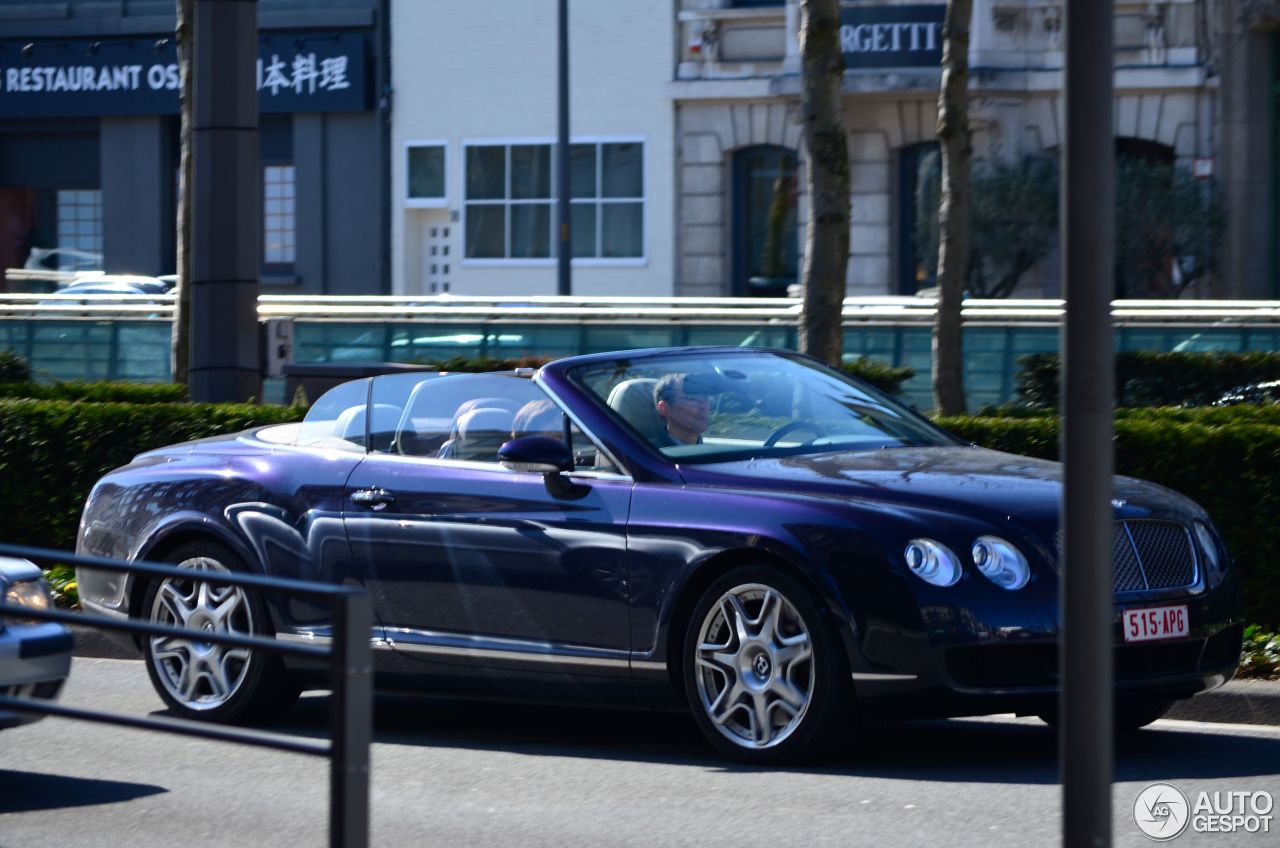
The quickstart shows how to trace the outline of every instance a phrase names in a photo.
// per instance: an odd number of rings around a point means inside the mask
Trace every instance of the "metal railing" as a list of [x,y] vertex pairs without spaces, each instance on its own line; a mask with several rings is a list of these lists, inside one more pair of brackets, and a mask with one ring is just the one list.
[[[714,344],[796,347],[800,301],[782,298],[527,297],[262,295],[259,299],[259,317],[293,321],[292,362],[430,362],[456,357],[553,357],[631,348]],[[86,295],[51,304],[48,294],[0,295],[0,348],[24,356],[41,379],[168,381],[172,295]],[[1118,350],[1280,351],[1280,301],[1118,301],[1111,304]],[[964,302],[965,384],[972,408],[1015,400],[1018,357],[1029,353],[1058,351],[1063,300],[970,300]],[[936,307],[930,297],[851,297],[844,302],[844,348],[847,358],[868,357],[914,368],[917,375],[902,388],[908,401],[926,407],[932,403],[930,335]],[[265,399],[285,403],[284,389],[273,385],[262,390]]]
[[[798,322],[802,302],[789,298],[482,296],[436,295],[425,296],[299,295],[261,295],[258,300],[259,317],[291,317],[301,320],[346,321],[392,320],[411,321],[613,321]],[[40,294],[0,293],[0,317],[103,319],[113,317],[170,320],[174,303],[174,294]],[[1175,323],[1226,322],[1280,324],[1280,301],[1246,300],[1114,300],[1111,313],[1115,323],[1138,322]],[[966,322],[1011,321],[1060,325],[1066,307],[1062,299],[966,299],[962,311]],[[846,298],[843,305],[844,322],[885,321],[933,322],[938,302],[932,297],[871,296]]]
[[[279,641],[269,638],[214,633],[131,619],[119,619],[55,609],[41,610],[0,603],[0,619],[7,615],[34,620],[58,622],[150,636],[164,636],[330,661],[332,691],[328,741],[301,740],[282,734],[168,718],[151,718],[114,714],[68,706],[51,701],[0,696],[0,708],[237,743],[327,758],[330,764],[329,823],[330,845],[334,848],[364,848],[369,842],[369,751],[372,733],[372,701],[371,614],[367,594],[351,587],[246,574],[199,571],[198,581],[271,593],[328,600],[332,614],[333,640],[328,646]],[[167,564],[123,561],[13,545],[0,545],[0,556],[26,559],[44,568],[59,564],[152,577],[194,579],[193,571]]]

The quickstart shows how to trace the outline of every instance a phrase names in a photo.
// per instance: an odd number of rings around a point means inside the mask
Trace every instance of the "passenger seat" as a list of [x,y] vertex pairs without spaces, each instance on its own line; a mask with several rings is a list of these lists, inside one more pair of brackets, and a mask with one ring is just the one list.
[[511,439],[511,432],[514,416],[510,410],[480,407],[466,412],[458,418],[456,428],[457,435],[445,443],[437,454],[437,458],[489,462],[497,463],[497,453],[502,444]]

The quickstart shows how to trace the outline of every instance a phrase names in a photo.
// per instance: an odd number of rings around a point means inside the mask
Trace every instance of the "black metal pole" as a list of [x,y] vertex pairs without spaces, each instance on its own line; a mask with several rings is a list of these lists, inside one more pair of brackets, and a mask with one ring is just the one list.
[[334,635],[332,664],[333,690],[330,720],[333,751],[330,768],[330,848],[365,848],[369,842],[369,808],[370,750],[372,731],[372,664],[370,640],[371,616],[368,598],[363,592],[351,591],[336,598],[334,604]]
[[1062,268],[1066,291],[1062,456],[1064,460],[1061,693],[1059,709],[1061,778],[1063,787],[1062,836],[1063,846],[1109,847],[1112,837],[1113,725],[1112,664],[1113,637],[1112,557],[1113,509],[1111,505],[1113,465],[1114,344],[1110,313],[1114,284],[1113,0],[1068,0],[1065,17],[1065,138],[1062,168]]
[[259,162],[256,72],[257,46],[257,0],[195,0],[193,72],[194,81],[191,279],[182,282],[190,287],[190,395],[196,401],[246,401],[261,394],[257,305],[262,234],[261,175]]
[[568,0],[558,0],[558,114],[557,181],[558,295],[567,296],[572,293],[571,274],[570,209],[569,134],[569,99]]

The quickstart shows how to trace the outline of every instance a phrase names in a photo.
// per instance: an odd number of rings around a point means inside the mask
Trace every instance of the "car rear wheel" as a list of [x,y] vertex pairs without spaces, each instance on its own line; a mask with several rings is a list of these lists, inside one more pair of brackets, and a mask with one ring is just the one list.
[[833,750],[834,743],[854,727],[851,686],[838,636],[803,586],[782,572],[764,567],[743,567],[725,574],[704,591],[692,613],[684,645],[683,664],[686,694],[699,727],[717,751],[738,761],[761,764],[810,759]]
[[[143,646],[148,671],[155,689],[171,710],[183,718],[248,723],[278,714],[290,706],[300,691],[289,679],[279,657],[259,650],[173,637],[147,637]],[[198,573],[245,571],[243,562],[229,549],[212,541],[183,545],[165,558],[192,572],[191,578],[168,578],[151,583],[142,608],[149,622],[225,635],[270,636],[274,634],[266,607],[258,595],[238,587],[215,584],[198,579]]]

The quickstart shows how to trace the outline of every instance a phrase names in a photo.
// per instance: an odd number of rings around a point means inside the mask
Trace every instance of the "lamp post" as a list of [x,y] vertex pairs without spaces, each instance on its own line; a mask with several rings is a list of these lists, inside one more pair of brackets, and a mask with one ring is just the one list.
[[571,273],[570,209],[569,130],[568,0],[558,0],[558,59],[557,63],[558,91],[557,197],[558,278],[557,295],[566,296],[572,294]]
[[193,191],[191,278],[182,280],[182,286],[190,286],[190,393],[193,400],[211,402],[246,401],[261,394],[257,310],[262,227],[261,180],[259,165],[256,71],[258,6],[256,0],[196,0],[194,7]]
[[1064,463],[1063,526],[1065,541],[1062,574],[1060,746],[1063,845],[1105,848],[1111,844],[1111,802],[1113,773],[1112,598],[1114,344],[1110,308],[1114,287],[1114,144],[1113,135],[1114,37],[1113,0],[1071,0],[1066,4],[1065,119],[1062,178],[1062,267],[1066,288],[1066,311],[1063,340],[1064,359],[1062,456]]

